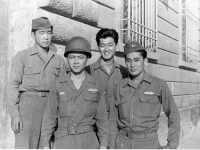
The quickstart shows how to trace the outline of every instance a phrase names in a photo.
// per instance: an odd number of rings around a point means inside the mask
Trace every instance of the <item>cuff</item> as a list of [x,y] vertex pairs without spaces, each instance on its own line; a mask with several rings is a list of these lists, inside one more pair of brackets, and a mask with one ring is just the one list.
[[9,114],[11,118],[18,117],[20,117],[21,116],[19,111],[18,108],[14,108],[13,110],[13,108],[9,108]]

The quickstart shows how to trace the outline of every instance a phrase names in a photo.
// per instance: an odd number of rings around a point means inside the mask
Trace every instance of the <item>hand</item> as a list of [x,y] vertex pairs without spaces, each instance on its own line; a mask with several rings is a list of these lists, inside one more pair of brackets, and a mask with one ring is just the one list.
[[14,117],[13,119],[12,117],[11,124],[11,128],[15,133],[19,133],[22,129],[23,131],[23,123],[21,117]]
[[107,149],[107,147],[105,146],[101,146],[100,149]]

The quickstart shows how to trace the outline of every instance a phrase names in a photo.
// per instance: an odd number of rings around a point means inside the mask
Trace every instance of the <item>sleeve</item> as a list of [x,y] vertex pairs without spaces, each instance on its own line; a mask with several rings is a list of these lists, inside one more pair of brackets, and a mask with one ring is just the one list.
[[59,102],[58,103],[59,97],[56,86],[56,81],[57,81],[56,79],[53,83],[51,88],[50,91],[49,99],[46,105],[43,116],[41,132],[41,143],[42,147],[49,147],[49,142],[52,135],[55,130],[55,128],[57,124],[58,112],[57,110]]
[[12,65],[11,68],[10,76],[8,86],[8,103],[7,101],[8,109],[9,113],[11,118],[15,117],[19,117],[20,116],[19,107],[19,87],[22,82],[23,75],[24,71],[24,67],[22,55],[19,51],[19,53],[17,53],[13,59]]
[[115,144],[116,138],[118,131],[118,123],[117,125],[118,119],[118,110],[116,104],[118,95],[117,97],[117,86],[115,86],[114,91],[114,95],[110,105],[110,109],[109,124],[109,147],[110,149],[114,149],[115,148]]
[[168,136],[167,140],[168,142],[166,146],[162,148],[168,148],[166,149],[172,148],[174,149],[178,147],[180,134],[180,117],[178,109],[172,95],[170,90],[166,83],[164,81],[164,84],[162,84],[162,92],[161,99],[163,107],[163,110],[166,115],[168,118]]
[[98,104],[97,113],[95,117],[96,121],[97,129],[98,127],[98,132],[97,132],[100,142],[100,147],[107,147],[108,145],[108,136],[109,132],[108,127],[108,120],[107,111],[105,99],[103,92],[102,93],[103,88],[102,87],[100,88],[101,90],[99,94],[99,100]]

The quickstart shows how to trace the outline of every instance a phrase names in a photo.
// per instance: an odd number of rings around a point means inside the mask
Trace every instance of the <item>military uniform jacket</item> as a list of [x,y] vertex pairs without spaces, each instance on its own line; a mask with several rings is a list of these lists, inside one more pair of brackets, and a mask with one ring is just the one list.
[[15,117],[20,116],[20,113],[18,109],[20,101],[19,96],[20,98],[20,93],[28,91],[37,92],[49,92],[52,83],[56,78],[60,76],[62,71],[64,67],[64,61],[62,57],[50,50],[49,50],[47,58],[44,60],[41,55],[38,51],[36,45],[25,50],[18,52],[15,56],[12,63],[9,81],[8,90],[8,99],[9,113],[11,117]]
[[161,106],[163,107],[163,111],[168,118],[168,136],[167,140],[168,140],[167,148],[177,148],[179,142],[180,126],[180,118],[178,110],[172,95],[166,83],[162,80],[156,77],[150,75],[145,72],[143,78],[141,82],[138,86],[134,85],[132,80],[129,78],[124,79],[120,83],[116,85],[114,95],[115,93],[115,99],[113,99],[111,106],[111,112],[109,120],[110,124],[110,137],[109,146],[114,149],[116,136],[119,130],[120,129],[132,132],[136,134],[157,132],[159,125],[159,118],[161,110]]
[[120,65],[115,61],[114,60],[114,64],[110,72],[110,74],[108,74],[104,68],[100,63],[100,59],[98,59],[98,61],[91,65],[86,68],[86,71],[93,76],[99,79],[103,85],[103,92],[106,100],[107,108],[108,113],[110,108],[110,103],[111,99],[113,99],[114,94],[113,92],[114,88],[113,88],[115,84],[116,84],[123,79],[127,77],[128,77],[128,71],[124,66]]
[[100,142],[100,146],[108,146],[108,119],[106,110],[106,106],[104,97],[102,94],[102,87],[98,80],[86,73],[86,76],[79,90],[76,89],[70,76],[70,72],[62,78],[57,79],[53,84],[51,89],[48,103],[44,112],[42,127],[41,134],[42,146],[48,146],[49,140],[55,129],[55,127],[58,123],[58,128],[57,130],[61,131],[67,129],[71,127],[88,126],[92,126],[96,123],[98,130],[97,134]]

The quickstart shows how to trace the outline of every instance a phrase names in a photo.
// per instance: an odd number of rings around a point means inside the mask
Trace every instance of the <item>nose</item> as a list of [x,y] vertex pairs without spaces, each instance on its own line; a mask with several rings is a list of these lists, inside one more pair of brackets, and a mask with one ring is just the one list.
[[74,63],[77,64],[78,64],[78,60],[77,56],[74,60]]
[[48,33],[46,31],[43,36],[45,38],[43,39],[48,39]]
[[131,64],[132,69],[136,64],[135,61],[132,61]]

